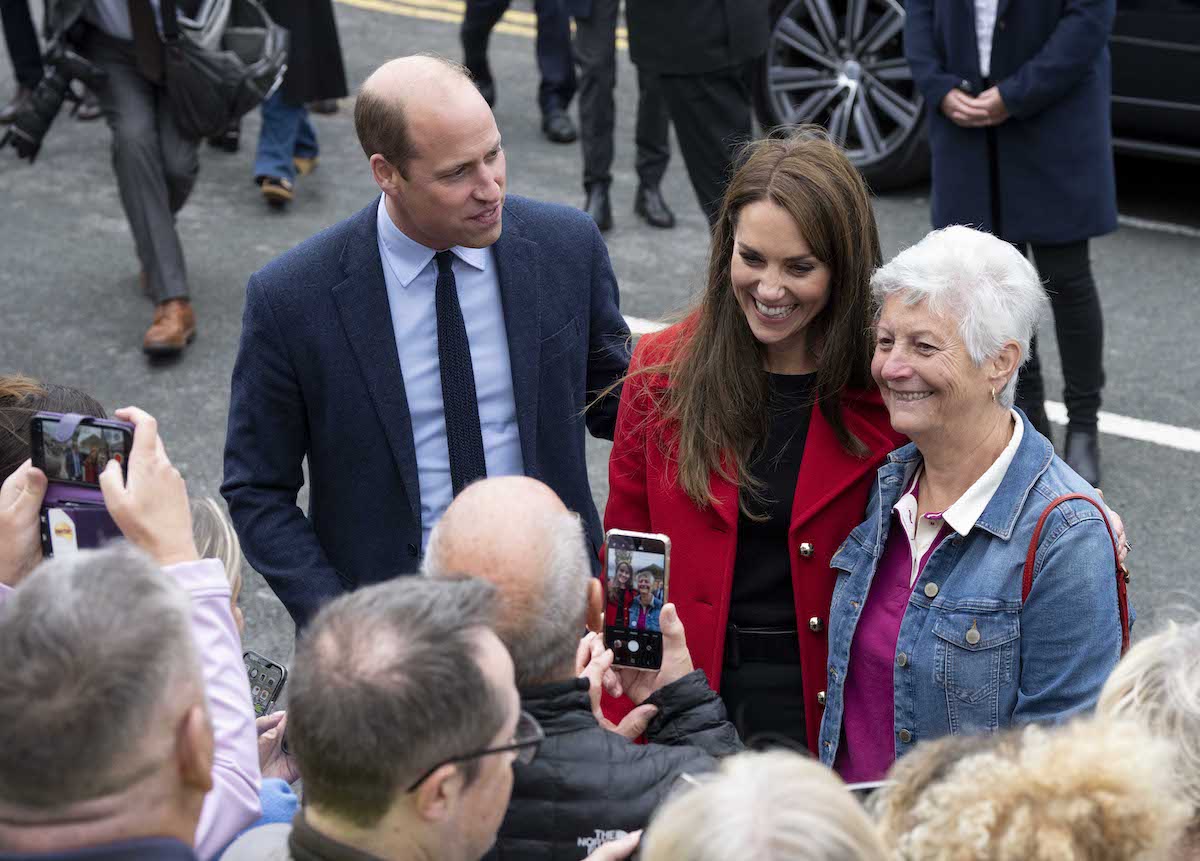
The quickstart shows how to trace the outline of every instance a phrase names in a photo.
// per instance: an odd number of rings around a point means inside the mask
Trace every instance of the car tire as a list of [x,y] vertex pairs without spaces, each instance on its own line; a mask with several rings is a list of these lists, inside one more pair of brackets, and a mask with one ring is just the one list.
[[769,47],[754,77],[755,110],[761,124],[771,133],[803,122],[827,127],[874,191],[885,191],[908,187],[929,176],[929,152],[923,100],[913,84],[902,52],[903,6],[896,0],[774,0],[771,6]]

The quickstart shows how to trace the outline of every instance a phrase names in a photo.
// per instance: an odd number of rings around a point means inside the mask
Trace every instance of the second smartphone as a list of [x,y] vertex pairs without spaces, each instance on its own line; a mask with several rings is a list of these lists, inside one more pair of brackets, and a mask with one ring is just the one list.
[[662,663],[662,636],[659,618],[663,605],[668,601],[670,540],[666,535],[611,529],[606,535],[606,555],[604,567],[606,602],[604,644],[614,652],[614,666],[647,671],[659,671]]

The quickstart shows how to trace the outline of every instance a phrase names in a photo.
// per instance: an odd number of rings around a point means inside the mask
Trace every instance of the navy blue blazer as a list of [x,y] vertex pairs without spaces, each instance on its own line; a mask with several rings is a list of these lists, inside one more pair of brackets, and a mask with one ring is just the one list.
[[[422,535],[415,449],[377,239],[377,201],[357,214],[298,245],[253,275],[247,286],[242,335],[233,376],[222,488],[246,558],[265,578],[300,627],[324,601],[353,588],[417,570]],[[601,524],[590,492],[585,457],[585,424],[594,436],[612,439],[620,391],[587,408],[597,394],[624,376],[628,366],[630,333],[619,310],[618,289],[605,245],[593,220],[579,210],[508,195],[504,204],[502,233],[494,247],[512,367],[519,433],[526,474],[546,482],[582,519],[594,550],[601,544]],[[309,495],[308,517],[296,506],[307,459]]]
[[[1111,77],[1108,41],[1115,14],[1115,0],[999,0],[989,76],[997,85],[1011,117],[996,128],[1002,238],[1010,241],[1055,244],[1087,239],[1116,229],[1117,217],[1111,133]],[[959,128],[940,112],[941,99],[955,86],[976,95],[984,89],[976,38],[973,0],[907,0],[904,48],[916,84],[927,103],[932,164],[932,225],[970,224],[993,232],[989,161],[985,129]]]

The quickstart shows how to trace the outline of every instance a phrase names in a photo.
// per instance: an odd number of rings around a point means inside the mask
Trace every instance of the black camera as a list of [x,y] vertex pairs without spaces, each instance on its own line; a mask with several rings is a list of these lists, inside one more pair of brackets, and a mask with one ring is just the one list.
[[56,46],[48,51],[45,60],[48,70],[33,92],[28,106],[19,112],[12,122],[8,131],[0,142],[0,147],[12,145],[19,158],[27,159],[32,163],[37,156],[46,133],[67,99],[79,103],[79,97],[71,90],[71,82],[78,80],[94,91],[105,83],[106,72],[66,47]]

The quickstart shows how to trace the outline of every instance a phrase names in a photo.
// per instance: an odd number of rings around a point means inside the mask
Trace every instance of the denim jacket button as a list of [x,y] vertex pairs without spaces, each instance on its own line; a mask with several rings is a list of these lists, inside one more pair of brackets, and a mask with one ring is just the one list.
[[977,623],[973,622],[972,626],[966,633],[965,638],[967,643],[973,646],[978,644],[981,639],[981,635],[977,627]]
[[903,668],[907,666],[908,662],[908,656],[903,652],[899,652],[896,657],[896,662],[897,666]]
[[901,743],[907,744],[912,741],[912,735],[910,731],[906,729],[901,729],[898,733],[898,738]]
[[924,590],[925,595],[929,598],[935,598],[939,591],[937,584],[932,582],[930,582],[925,585]]

